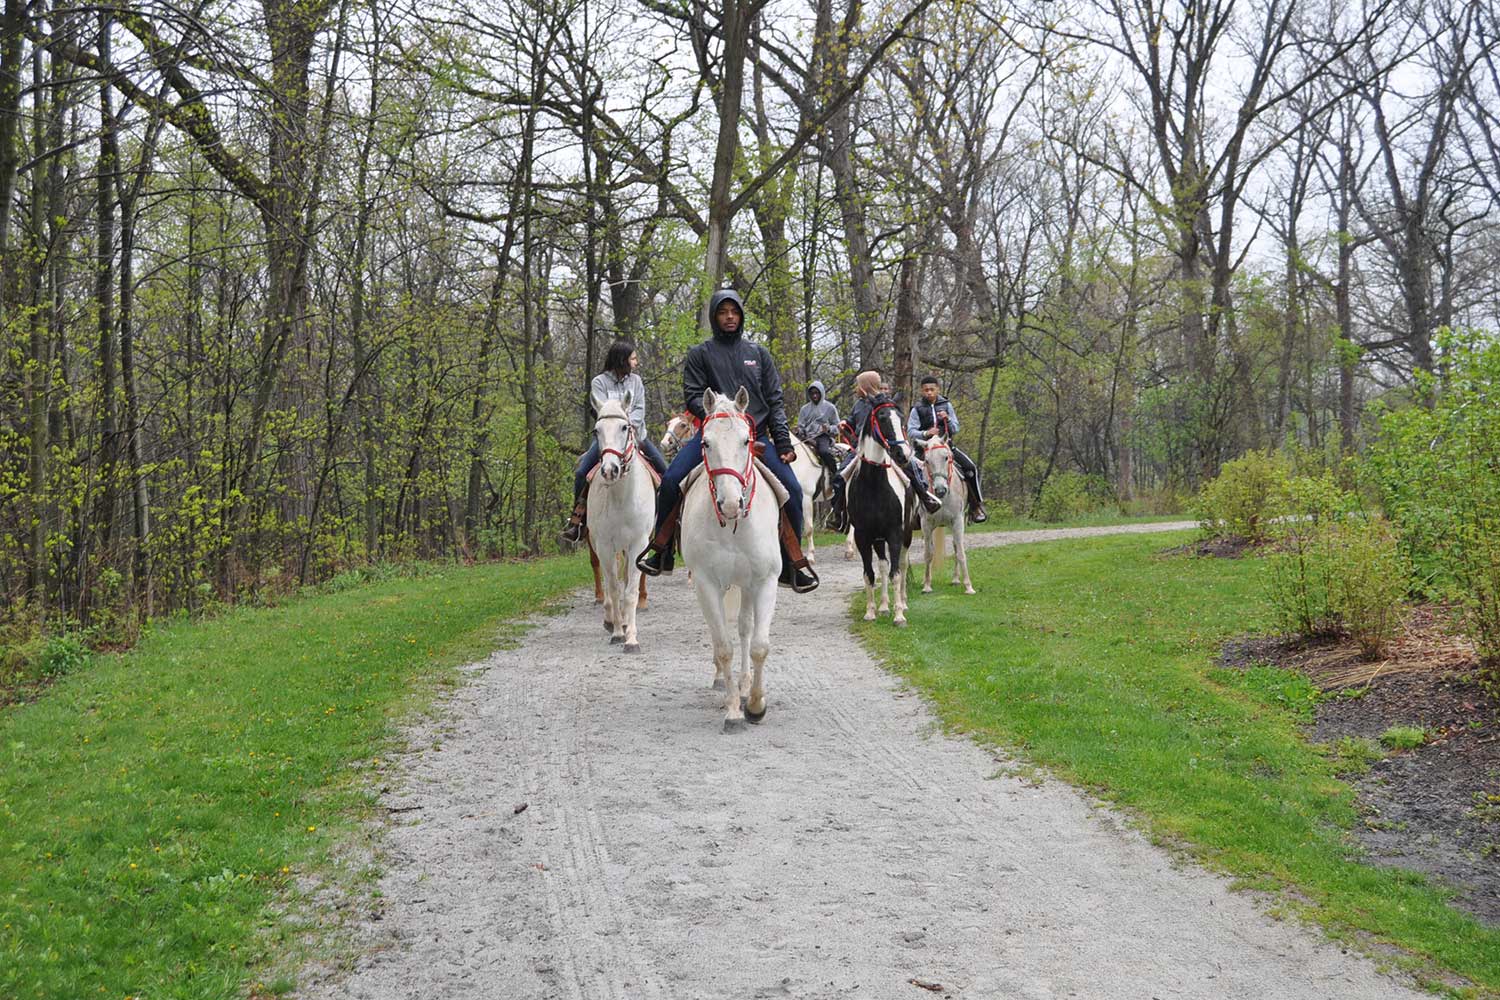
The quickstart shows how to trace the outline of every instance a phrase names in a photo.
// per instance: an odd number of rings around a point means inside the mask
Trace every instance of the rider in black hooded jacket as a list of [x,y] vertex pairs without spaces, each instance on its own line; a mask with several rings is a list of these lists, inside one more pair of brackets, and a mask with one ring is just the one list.
[[[767,348],[743,340],[744,305],[740,295],[729,288],[714,292],[708,308],[712,337],[691,348],[684,363],[683,382],[685,407],[700,421],[706,417],[702,401],[707,388],[731,397],[743,386],[749,397],[747,412],[755,421],[757,439],[772,445],[760,459],[786,488],[790,497],[781,511],[779,530],[784,562],[780,581],[800,593],[815,589],[819,581],[800,549],[802,526],[802,494],[799,482],[787,462],[794,452],[779,375]],[[684,443],[665,473],[657,497],[657,520],[650,545],[635,561],[642,572],[653,576],[672,569],[676,527],[681,508],[681,482],[693,466],[702,462],[702,429]]]

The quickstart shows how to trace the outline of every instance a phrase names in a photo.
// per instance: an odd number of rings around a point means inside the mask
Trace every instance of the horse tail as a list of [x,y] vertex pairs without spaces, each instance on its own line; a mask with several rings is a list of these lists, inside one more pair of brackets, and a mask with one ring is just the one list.
[[939,525],[934,528],[932,539],[932,550],[928,555],[934,576],[940,572],[944,550],[945,527]]

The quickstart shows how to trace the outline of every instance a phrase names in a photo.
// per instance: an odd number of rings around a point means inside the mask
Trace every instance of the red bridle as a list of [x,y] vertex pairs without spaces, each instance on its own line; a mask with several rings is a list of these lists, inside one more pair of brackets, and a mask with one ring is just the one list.
[[935,442],[925,445],[925,451],[929,453],[935,451],[942,451],[947,452],[947,474],[950,480],[953,478],[954,468],[954,461],[951,446],[945,440],[939,439]]
[[713,419],[743,419],[749,427],[750,436],[745,467],[742,471],[726,467],[715,468],[710,465],[706,446],[703,450],[703,462],[708,480],[710,495],[716,517],[721,527],[727,525],[727,520],[720,512],[714,478],[719,475],[727,475],[737,480],[742,485],[743,497],[741,507],[743,513],[748,514],[755,495],[758,478],[755,466],[754,444],[756,436],[755,422],[748,414],[722,411],[707,415],[700,425],[700,429]]
[[628,417],[619,417],[611,416],[599,419],[621,419],[627,421],[627,444],[624,451],[612,448],[601,448],[601,463],[604,458],[612,454],[618,456],[620,461],[622,475],[637,452],[637,444],[634,424],[630,422]]
[[[868,419],[869,425],[874,435],[889,456],[892,452],[892,444],[883,429],[878,418],[879,412],[884,409],[898,410],[894,402],[887,401],[876,405],[872,410]],[[887,467],[891,464],[887,462],[877,463],[861,456],[861,460],[867,464],[876,465]]]

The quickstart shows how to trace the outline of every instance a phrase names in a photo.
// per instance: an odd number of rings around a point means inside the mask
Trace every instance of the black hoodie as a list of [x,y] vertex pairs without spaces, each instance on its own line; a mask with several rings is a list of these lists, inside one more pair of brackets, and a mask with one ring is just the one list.
[[[743,340],[744,308],[742,298],[733,289],[721,289],[713,294],[709,306],[709,320],[714,336],[690,349],[684,364],[683,384],[686,409],[700,418],[704,418],[703,395],[709,387],[722,394],[732,396],[743,386],[749,395],[748,412],[756,422],[758,431],[768,432],[778,454],[791,450],[792,442],[779,375],[769,351],[763,346]],[[719,329],[715,317],[717,309],[724,301],[732,301],[741,310],[741,329],[731,332]]]

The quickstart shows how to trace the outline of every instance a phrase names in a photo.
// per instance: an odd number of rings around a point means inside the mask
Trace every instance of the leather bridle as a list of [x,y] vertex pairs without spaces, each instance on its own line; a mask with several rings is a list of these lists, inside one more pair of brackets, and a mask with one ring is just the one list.
[[727,467],[714,467],[710,465],[707,448],[703,448],[703,462],[708,480],[711,503],[721,528],[729,523],[720,510],[714,479],[720,475],[730,476],[742,485],[742,496],[740,507],[742,515],[748,515],[755,496],[758,476],[755,464],[755,451],[756,429],[755,422],[749,414],[726,411],[719,411],[706,416],[700,425],[700,430],[710,421],[717,419],[743,419],[749,428],[750,435],[745,466],[740,470]]

